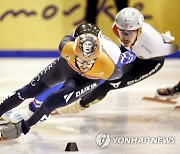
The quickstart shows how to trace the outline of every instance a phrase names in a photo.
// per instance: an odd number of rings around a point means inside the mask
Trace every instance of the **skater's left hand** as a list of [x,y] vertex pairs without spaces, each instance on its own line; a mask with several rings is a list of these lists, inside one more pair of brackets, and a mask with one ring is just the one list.
[[167,31],[164,35],[163,33],[161,34],[165,43],[168,43],[174,41],[175,39],[172,35],[171,37],[170,31]]

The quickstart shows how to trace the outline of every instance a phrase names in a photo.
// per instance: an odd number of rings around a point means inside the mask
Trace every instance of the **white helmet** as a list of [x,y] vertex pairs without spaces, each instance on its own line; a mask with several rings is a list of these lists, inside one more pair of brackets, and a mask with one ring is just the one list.
[[122,30],[135,30],[141,28],[143,24],[144,18],[144,17],[140,11],[134,8],[128,7],[123,9],[116,15],[115,23],[117,27],[118,28]]

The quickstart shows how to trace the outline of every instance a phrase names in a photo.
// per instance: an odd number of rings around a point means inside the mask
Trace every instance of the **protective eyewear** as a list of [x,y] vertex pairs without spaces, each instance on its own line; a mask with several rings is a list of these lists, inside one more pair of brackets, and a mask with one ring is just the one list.
[[94,63],[96,59],[88,60],[84,60],[78,57],[74,58],[80,63],[83,64],[84,62],[88,65],[90,65],[94,64]]

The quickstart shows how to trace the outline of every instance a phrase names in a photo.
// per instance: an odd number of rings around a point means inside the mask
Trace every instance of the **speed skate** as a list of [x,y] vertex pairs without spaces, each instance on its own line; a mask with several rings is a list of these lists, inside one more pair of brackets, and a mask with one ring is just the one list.
[[173,105],[177,104],[177,101],[173,101],[173,100],[167,98],[165,99],[160,98],[156,96],[152,97],[148,97],[147,96],[143,97],[143,100],[152,101],[162,103],[171,104],[175,104]]
[[146,97],[146,96],[142,98],[143,100],[157,102],[159,103],[170,104],[174,105],[174,109],[180,109],[180,103],[179,103],[176,101],[172,100],[168,98],[165,99],[157,97],[158,96],[152,97]]
[[2,132],[3,127],[9,123],[7,122],[8,123],[1,124],[0,127],[0,141],[9,140],[7,138],[3,137]]

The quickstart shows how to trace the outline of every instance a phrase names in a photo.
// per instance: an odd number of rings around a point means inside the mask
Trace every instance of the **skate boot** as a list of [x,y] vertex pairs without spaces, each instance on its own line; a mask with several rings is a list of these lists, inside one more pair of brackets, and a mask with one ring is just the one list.
[[10,122],[14,123],[18,123],[20,121],[29,119],[32,115],[33,115],[34,111],[32,108],[32,101],[30,104],[24,105],[20,105],[17,107],[3,114],[0,118],[0,125],[2,125],[6,124]]
[[0,141],[4,140],[13,139],[18,137],[22,134],[21,123],[22,122],[20,122],[16,124],[12,123],[9,123],[5,125],[2,125],[0,128]]
[[13,123],[18,123],[18,122],[23,120],[27,120],[33,115],[34,111],[30,110],[30,104],[24,106],[22,106],[13,110],[14,111],[10,114],[9,119],[9,121]]
[[[143,97],[143,100],[147,100],[152,101],[163,103],[169,104],[177,104],[177,102],[171,99],[174,99],[178,97],[180,93],[180,81],[178,84],[173,87],[167,88],[157,89],[156,93],[154,97]],[[178,108],[177,105],[174,107],[177,108]]]
[[156,96],[162,98],[160,97],[164,98],[169,99],[169,100],[174,99],[178,97],[180,93],[180,81],[178,84],[173,87],[158,89],[157,88],[157,92]]
[[3,125],[9,123],[10,119],[9,121],[10,114],[12,113],[12,110],[8,111],[1,116],[0,119],[0,125]]
[[91,103],[90,103],[87,105],[85,105],[81,104],[80,100],[78,100],[75,102],[71,104],[64,107],[60,108],[56,110],[59,114],[69,114],[78,113],[82,111],[83,111],[91,106],[96,103],[100,101],[96,99],[97,100],[95,100]]
[[73,103],[61,108],[55,110],[60,114],[67,114],[80,113],[78,112],[82,111],[86,109],[85,107],[81,107],[80,103],[81,102],[77,101]]

